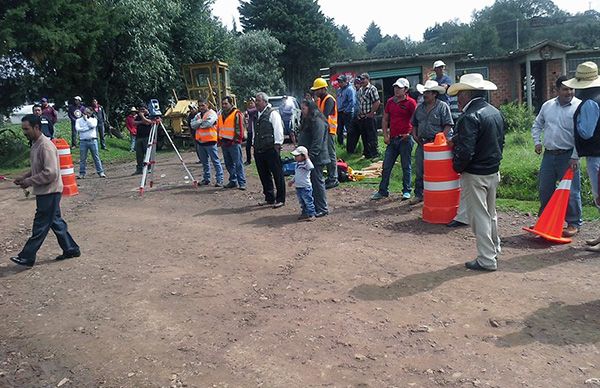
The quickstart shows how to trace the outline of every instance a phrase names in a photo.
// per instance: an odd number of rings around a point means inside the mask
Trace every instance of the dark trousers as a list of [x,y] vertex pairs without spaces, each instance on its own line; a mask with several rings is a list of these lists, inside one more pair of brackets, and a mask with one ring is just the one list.
[[75,125],[75,121],[71,120],[71,147],[76,147],[77,145],[77,133]]
[[325,180],[323,174],[324,165],[315,165],[311,171],[310,178],[313,190],[313,196],[315,209],[316,213],[328,213],[328,207],[326,189]]
[[32,265],[35,260],[37,252],[45,239],[50,229],[55,233],[59,245],[62,249],[64,253],[73,253],[79,250],[79,246],[75,242],[70,234],[66,222],[61,218],[60,205],[61,193],[52,193],[54,194],[40,195],[36,196],[36,210],[32,230],[32,235],[28,240],[18,256],[31,261]]
[[337,137],[337,141],[340,145],[344,143],[344,132],[345,130],[348,137],[351,131],[351,127],[353,120],[352,114],[345,112],[339,112],[338,118]]
[[144,158],[148,147],[149,137],[136,137],[135,143],[136,159],[136,171],[142,172],[144,165]]
[[252,159],[251,152],[252,148],[253,132],[252,130],[248,130],[245,148],[246,156],[246,162],[250,163]]
[[[282,164],[279,152],[274,149],[272,149],[262,152],[255,152],[254,154],[257,171],[263,187],[263,191],[266,203],[273,203],[278,202],[285,203],[286,190],[285,185],[285,181]],[[276,189],[276,193],[275,194],[274,185]]]
[[347,144],[347,149],[348,153],[354,153],[360,136],[362,138],[363,146],[363,155],[367,158],[374,158],[380,155],[379,154],[377,144],[377,131],[375,127],[375,119],[373,118],[363,117],[365,118],[356,119],[351,127],[351,131],[348,133]]
[[100,138],[100,143],[101,149],[106,149],[105,134],[105,128],[103,123],[102,125],[98,125],[97,130],[99,140]]

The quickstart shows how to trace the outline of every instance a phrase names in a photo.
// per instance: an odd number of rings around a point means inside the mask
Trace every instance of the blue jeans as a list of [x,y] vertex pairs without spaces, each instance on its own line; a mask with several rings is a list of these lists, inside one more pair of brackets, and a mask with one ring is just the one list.
[[86,162],[88,150],[90,151],[95,165],[96,171],[99,175],[104,172],[102,164],[99,155],[98,147],[96,139],[80,139],[80,175],[86,175]]
[[243,162],[242,159],[242,153],[241,144],[235,144],[222,146],[222,151],[225,164],[226,168],[229,173],[229,181],[234,183],[241,187],[246,187],[246,182]]
[[203,166],[203,183],[210,183],[211,175],[211,171],[210,167],[209,160],[212,161],[215,170],[216,178],[216,183],[223,184],[223,169],[219,159],[218,153],[218,149],[216,144],[212,145],[202,145],[196,141],[196,151],[199,158]]
[[[571,158],[571,151],[556,155],[544,151],[539,173],[540,215],[555,191],[557,182],[560,181],[569,167],[569,162]],[[578,227],[582,226],[582,206],[580,188],[580,169],[577,169],[574,173],[573,179],[571,184],[569,201],[566,216],[566,221],[568,225],[572,225]]]
[[389,192],[388,188],[392,171],[398,156],[400,156],[403,175],[402,179],[403,187],[403,193],[411,193],[411,157],[413,144],[413,140],[411,136],[407,137],[409,138],[403,139],[399,137],[392,138],[386,148],[383,165],[382,179],[379,186],[379,193],[384,196],[388,196]]
[[423,183],[424,167],[424,151],[422,145],[418,144],[416,148],[415,155],[415,176],[416,174],[415,183],[415,187],[414,191],[415,197],[423,198],[424,182]]
[[296,194],[301,207],[302,213],[311,217],[316,215],[315,207],[314,204],[312,187],[296,187]]
[[61,193],[52,193],[54,194],[40,195],[36,196],[36,209],[31,236],[18,256],[25,259],[32,260],[31,265],[35,261],[37,252],[44,241],[50,229],[53,231],[57,238],[58,242],[64,253],[74,253],[79,251],[79,247],[75,242],[70,234],[66,223],[61,216],[60,205]]

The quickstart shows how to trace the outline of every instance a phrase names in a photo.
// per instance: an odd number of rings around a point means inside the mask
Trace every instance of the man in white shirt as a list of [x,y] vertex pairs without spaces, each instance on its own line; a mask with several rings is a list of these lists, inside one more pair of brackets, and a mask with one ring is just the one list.
[[91,152],[96,169],[97,174],[102,178],[106,178],[99,155],[98,146],[96,138],[97,119],[93,115],[93,111],[89,108],[85,108],[83,115],[75,121],[75,129],[79,135],[80,145],[80,166],[79,179],[84,179],[86,175],[86,162],[88,150]]
[[279,112],[272,107],[268,102],[268,94],[261,92],[256,95],[255,105],[258,111],[258,117],[255,126],[253,143],[256,167],[263,187],[263,192],[266,199],[258,204],[263,205],[272,205],[275,209],[284,206],[286,192],[283,168],[280,156],[281,149],[284,139],[283,123]]
[[562,84],[568,77],[562,76],[556,80],[557,97],[547,101],[543,104],[531,130],[535,146],[535,152],[541,155],[543,146],[544,151],[539,173],[539,185],[540,207],[539,214],[541,214],[552,196],[556,187],[556,183],[561,180],[568,168],[572,168],[574,173],[570,191],[570,195],[566,217],[567,227],[563,231],[563,236],[571,237],[578,233],[582,223],[582,206],[580,188],[580,181],[579,160],[575,146],[573,117],[581,101],[574,96],[574,90]]

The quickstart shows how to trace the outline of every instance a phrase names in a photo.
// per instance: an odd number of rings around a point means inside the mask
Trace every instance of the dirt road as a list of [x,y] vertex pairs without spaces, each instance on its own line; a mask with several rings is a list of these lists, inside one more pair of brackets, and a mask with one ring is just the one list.
[[[313,223],[297,223],[298,204],[290,189],[286,206],[277,210],[255,206],[262,196],[256,174],[250,177],[248,192],[207,187],[195,189],[183,183],[181,167],[172,156],[163,156],[155,172],[166,175],[141,199],[137,194],[138,177],[130,177],[131,165],[108,166],[109,180],[94,178],[82,180],[79,196],[62,199],[63,214],[84,255],[79,258],[56,263],[53,259],[60,251],[52,234],[46,241],[32,270],[20,271],[6,259],[19,251],[30,232],[35,203],[9,184],[0,182],[0,253],[0,387],[432,387],[584,387],[587,379],[600,378],[600,295],[598,278],[600,257],[582,250],[583,240],[598,233],[598,224],[588,224],[572,245],[551,246],[525,235],[520,229],[534,220],[524,216],[501,213],[500,228],[504,248],[497,273],[477,273],[464,269],[463,262],[475,256],[474,240],[469,229],[452,230],[420,221],[420,208],[411,208],[396,196],[378,203],[369,202],[370,189],[340,188],[328,191],[332,214]],[[184,158],[193,163],[194,156],[189,152]]]

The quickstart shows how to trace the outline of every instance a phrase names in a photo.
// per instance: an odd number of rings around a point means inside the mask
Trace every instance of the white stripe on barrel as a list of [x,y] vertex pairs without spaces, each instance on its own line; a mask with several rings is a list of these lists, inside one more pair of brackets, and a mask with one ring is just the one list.
[[428,191],[442,191],[458,189],[460,186],[460,181],[458,180],[452,180],[454,181],[432,182],[428,181],[424,181],[424,189]]
[[452,151],[447,151],[431,152],[425,151],[424,154],[424,159],[427,160],[442,160],[453,159],[453,155]]
[[570,190],[571,186],[571,180],[562,180],[557,187],[557,190]]
[[61,176],[64,175],[69,175],[74,174],[74,168],[65,168],[60,170],[61,174]]
[[70,149],[68,148],[64,149],[58,149],[58,154],[61,155],[70,155],[71,153]]

